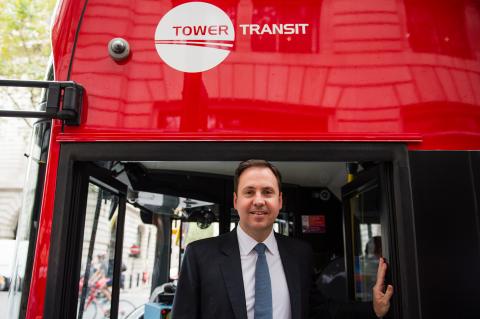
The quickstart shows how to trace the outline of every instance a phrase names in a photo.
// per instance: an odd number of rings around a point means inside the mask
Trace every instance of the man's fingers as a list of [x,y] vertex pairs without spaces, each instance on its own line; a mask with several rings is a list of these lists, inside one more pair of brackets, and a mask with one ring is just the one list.
[[384,297],[383,297],[386,302],[390,300],[393,294],[393,287],[392,285],[388,285],[387,289],[384,295]]
[[388,312],[390,308],[390,300],[393,294],[393,286],[389,284],[385,292],[386,293],[383,293],[379,292],[376,299],[375,297],[373,301],[373,306],[375,314],[380,318],[384,317]]
[[387,266],[383,259],[384,258],[380,258],[377,273],[377,277],[376,286],[381,287],[383,287],[386,271]]

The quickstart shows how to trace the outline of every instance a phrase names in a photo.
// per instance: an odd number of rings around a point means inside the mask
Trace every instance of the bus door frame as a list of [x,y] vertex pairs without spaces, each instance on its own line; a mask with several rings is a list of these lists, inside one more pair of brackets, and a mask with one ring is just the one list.
[[[116,319],[118,311],[120,283],[124,226],[128,186],[113,178],[109,170],[84,162],[75,162],[71,161],[60,161],[57,180],[57,191],[56,189],[54,224],[58,228],[52,232],[51,250],[49,256],[49,272],[51,265],[56,265],[56,269],[62,269],[62,273],[56,276],[55,280],[47,280],[47,291],[45,299],[44,318],[77,318],[77,308],[83,240],[85,225],[86,209],[89,184],[94,184],[100,188],[108,191],[119,197],[115,247],[114,246],[115,255],[113,267],[111,304],[110,313],[112,318]],[[57,207],[62,207],[64,213],[57,213]],[[66,181],[67,183],[60,186],[58,181]],[[59,192],[63,192],[65,196],[58,196]],[[49,293],[53,288],[57,293]],[[65,178],[68,173],[72,178]],[[51,253],[55,250],[59,253]]]
[[[214,141],[118,142],[67,142],[61,143],[52,230],[44,314],[45,319],[63,319],[60,312],[53,309],[67,302],[76,303],[75,293],[69,293],[70,301],[66,300],[65,286],[73,287],[65,283],[79,276],[68,270],[75,265],[65,262],[67,255],[66,248],[74,236],[65,237],[73,220],[72,216],[75,211],[71,191],[78,175],[76,165],[81,161],[238,161],[250,158],[262,158],[272,161],[284,161],[347,162],[366,161],[389,162],[392,167],[392,182],[395,213],[392,219],[397,231],[393,239],[401,265],[397,270],[396,277],[398,281],[394,283],[395,293],[402,296],[399,306],[405,318],[421,318],[420,303],[420,295],[413,212],[407,145],[403,143],[323,142],[262,142]],[[78,255],[74,262],[81,263]]]

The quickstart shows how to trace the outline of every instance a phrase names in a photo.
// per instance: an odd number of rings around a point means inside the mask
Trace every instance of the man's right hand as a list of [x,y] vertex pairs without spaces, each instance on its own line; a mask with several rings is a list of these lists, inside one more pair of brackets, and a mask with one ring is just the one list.
[[384,293],[384,282],[387,269],[387,265],[383,258],[380,258],[377,274],[377,278],[375,286],[373,288],[373,306],[375,314],[380,318],[384,316],[388,313],[390,306],[390,300],[393,294],[393,286],[389,285]]

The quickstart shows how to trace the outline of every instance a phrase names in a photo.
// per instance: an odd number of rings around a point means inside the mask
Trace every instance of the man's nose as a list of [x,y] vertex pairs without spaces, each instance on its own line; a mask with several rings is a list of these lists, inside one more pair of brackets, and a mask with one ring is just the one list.
[[265,200],[261,193],[256,193],[254,200],[254,205],[259,206],[263,206],[265,204]]

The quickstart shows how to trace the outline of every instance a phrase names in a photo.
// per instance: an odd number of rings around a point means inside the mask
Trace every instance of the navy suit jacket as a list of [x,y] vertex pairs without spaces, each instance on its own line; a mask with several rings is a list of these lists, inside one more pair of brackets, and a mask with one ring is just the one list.
[[[172,319],[247,319],[246,305],[239,249],[236,230],[229,233],[216,237],[193,242],[188,245],[184,257],[173,304]],[[340,304],[334,303],[323,296],[315,286],[311,249],[309,245],[303,242],[275,233],[276,240],[283,266],[289,291],[292,319],[323,318],[375,318],[371,303],[362,303]]]

